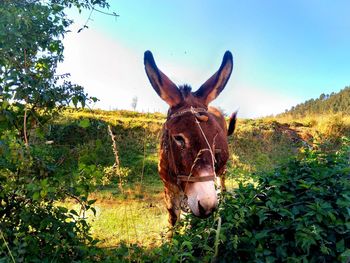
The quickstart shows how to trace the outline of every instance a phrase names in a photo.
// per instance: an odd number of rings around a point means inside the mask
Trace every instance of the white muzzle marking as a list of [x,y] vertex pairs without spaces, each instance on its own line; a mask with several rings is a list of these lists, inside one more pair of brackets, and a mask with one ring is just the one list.
[[218,202],[217,194],[215,188],[214,181],[205,181],[207,182],[202,182],[188,183],[185,193],[188,199],[188,205],[194,215],[200,217],[206,217],[210,215],[214,211],[217,206]]

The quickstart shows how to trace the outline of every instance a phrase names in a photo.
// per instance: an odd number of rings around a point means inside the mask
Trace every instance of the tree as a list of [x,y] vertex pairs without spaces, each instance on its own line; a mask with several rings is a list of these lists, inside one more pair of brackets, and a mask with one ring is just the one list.
[[[107,0],[1,0],[0,5],[0,197],[0,262],[9,258],[18,261],[41,261],[45,258],[50,258],[50,261],[73,261],[82,256],[87,243],[93,241],[89,233],[89,227],[84,218],[79,217],[76,211],[57,206],[55,202],[71,196],[78,201],[88,210],[93,202],[88,200],[89,187],[85,172],[77,170],[67,171],[60,169],[51,153],[52,148],[43,142],[44,138],[41,131],[47,121],[55,117],[58,112],[67,105],[84,106],[88,100],[97,100],[87,95],[82,87],[69,81],[69,74],[61,75],[56,74],[57,63],[64,61],[62,40],[72,22],[66,15],[65,8],[75,7],[79,9],[97,10],[96,7],[108,8]],[[31,143],[30,136],[43,139]]]
[[138,101],[138,97],[136,96],[134,96],[132,100],[131,106],[134,112],[136,109]]
[[[75,6],[79,8],[93,8],[92,2],[102,7],[108,7],[105,0],[94,1],[90,0],[52,0],[45,4],[38,0],[3,0],[0,5],[0,99],[2,113],[9,125],[14,125],[25,139],[26,134],[25,128],[29,129],[32,127],[24,127],[23,123],[34,125],[44,120],[37,113],[36,109],[40,108],[50,115],[58,107],[72,103],[76,106],[79,102],[83,107],[89,98],[81,86],[73,84],[68,80],[69,74],[58,76],[56,72],[57,64],[63,61],[63,47],[62,38],[68,32],[67,27],[73,22],[65,16],[65,7]],[[22,118],[18,118],[21,113]]]
[[296,117],[300,116],[304,116],[312,114],[318,114],[339,113],[350,114],[350,87],[346,87],[337,93],[332,92],[330,95],[322,93],[318,99],[311,99],[295,106],[294,106],[288,111],[280,115],[290,115]]

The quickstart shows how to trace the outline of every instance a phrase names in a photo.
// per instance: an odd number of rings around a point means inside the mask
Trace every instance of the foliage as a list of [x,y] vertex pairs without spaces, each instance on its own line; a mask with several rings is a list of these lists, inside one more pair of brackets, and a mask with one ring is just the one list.
[[59,169],[56,160],[52,158],[52,150],[51,146],[34,145],[30,147],[26,147],[13,132],[7,131],[0,137],[2,144],[1,151],[0,200],[0,225],[3,237],[11,251],[5,250],[5,242],[0,241],[1,250],[0,257],[8,257],[10,252],[18,262],[37,259],[50,258],[55,261],[60,261],[71,258],[78,258],[82,256],[83,248],[89,243],[93,241],[89,233],[89,228],[83,215],[79,216],[76,211],[63,208],[55,205],[56,200],[62,200],[68,196],[73,197],[80,202],[83,211],[89,210],[93,201],[87,201],[88,194],[91,189],[91,178],[95,175],[84,166],[75,171],[70,171]]
[[[2,0],[0,4],[0,219],[0,261],[34,262],[101,261],[190,261],[215,259],[221,261],[227,258],[239,261],[280,261],[292,254],[294,260],[326,261],[339,260],[346,261],[349,256],[349,183],[346,177],[349,173],[348,152],[328,153],[306,150],[303,159],[296,159],[272,173],[262,173],[257,184],[241,185],[235,192],[235,198],[229,194],[224,195],[221,207],[213,221],[199,221],[191,217],[184,221],[173,241],[151,251],[146,251],[138,245],[120,244],[119,249],[107,251],[96,248],[86,216],[87,211],[95,215],[94,200],[89,200],[90,193],[104,185],[117,182],[123,195],[125,182],[130,182],[141,189],[145,179],[152,183],[157,177],[157,148],[161,127],[165,117],[161,114],[146,114],[125,111],[109,112],[66,109],[67,105],[84,106],[97,98],[87,96],[81,86],[71,83],[68,74],[58,76],[56,72],[57,64],[63,60],[63,47],[62,40],[72,22],[65,14],[65,8],[91,9],[108,7],[106,0]],[[268,170],[288,158],[300,145],[300,141],[291,141],[291,129],[277,122],[246,121],[246,126],[238,127],[232,146],[234,167],[229,170],[246,175],[261,170]],[[113,155],[107,131],[108,123],[117,137],[121,166],[113,167]],[[349,131],[340,118],[334,119],[327,132],[332,140]],[[336,110],[343,110],[349,89],[345,88],[340,101],[339,95],[325,96],[319,99],[340,106]],[[78,209],[68,209],[61,204],[69,198],[78,204]],[[150,202],[154,215],[159,216],[161,210]],[[137,218],[143,216],[143,203],[138,206]],[[143,191],[135,191],[138,198],[145,198]],[[57,113],[63,113],[59,120]],[[321,147],[323,151],[331,147]],[[163,222],[160,216],[157,222]]]
[[[250,184],[245,186],[241,184],[234,194],[228,193],[223,195],[219,210],[215,216],[203,221],[189,216],[182,222],[170,252],[167,248],[162,253],[169,253],[168,258],[163,260],[168,262],[185,261],[199,261],[238,262],[333,262],[337,261],[348,262],[350,258],[350,210],[350,184],[349,180],[350,170],[350,140],[345,140],[343,148],[337,153],[326,153],[316,149],[304,149],[301,157],[293,159],[273,172],[260,174],[257,186]],[[171,252],[172,258],[168,259]]]
[[287,111],[279,116],[284,116],[289,115],[295,117],[303,117],[309,115],[322,114],[337,113],[350,114],[350,87],[346,87],[338,93],[333,93],[329,95],[327,94],[321,94],[318,99],[311,99],[302,103],[292,107],[290,110],[285,110]]
[[0,232],[0,261],[9,261],[13,258],[18,262],[27,262],[47,260],[60,262],[74,260],[82,257],[87,244],[95,244],[89,233],[89,228],[83,214],[56,205],[57,201],[70,197],[80,203],[83,211],[90,210],[93,202],[87,199],[89,193],[93,188],[89,182],[100,174],[91,167],[82,165],[66,170],[61,167],[60,161],[55,158],[55,147],[45,140],[46,123],[57,115],[61,108],[70,104],[84,106],[90,100],[97,100],[84,93],[83,87],[70,83],[68,75],[56,76],[57,64],[63,60],[63,48],[62,39],[72,21],[66,17],[65,8],[72,7],[93,9],[94,5],[102,7],[108,7],[106,0],[53,0],[49,1],[31,0],[2,0],[0,4],[0,179]]
[[[108,112],[104,115],[94,114],[95,111],[84,112],[84,111],[75,112],[66,114],[60,119],[50,126],[50,131],[47,135],[46,140],[52,140],[57,149],[58,156],[65,155],[65,160],[62,164],[68,167],[72,165],[75,166],[79,163],[98,166],[102,169],[108,170],[108,176],[112,175],[111,167],[115,160],[112,149],[112,143],[107,126],[111,125],[113,133],[116,137],[116,141],[119,154],[120,164],[119,170],[115,178],[119,180],[119,175],[123,175],[123,180],[136,181],[143,175],[152,176],[157,178],[157,163],[158,145],[161,126],[157,121],[138,119],[137,117],[129,118],[134,113],[130,112],[122,114],[123,118],[118,118],[119,112],[113,116],[113,120],[109,119]],[[89,123],[88,127],[84,128],[81,125],[85,122]],[[70,151],[69,157],[65,154]],[[105,117],[109,122],[104,121]],[[135,116],[140,115],[138,112]]]
[[[0,93],[1,127],[6,128],[16,127],[24,138],[26,130],[34,128],[46,121],[59,106],[68,105],[69,103],[85,105],[88,99],[97,100],[87,96],[81,86],[73,84],[68,80],[69,74],[61,75],[56,75],[57,64],[63,61],[63,49],[62,38],[68,31],[67,27],[73,22],[65,16],[65,7],[74,5],[80,8],[88,6],[92,7],[92,2],[101,6],[107,6],[106,0],[92,1],[83,0],[71,1],[55,0],[49,1],[45,4],[38,0],[31,1],[21,0],[11,1],[5,0],[0,3]],[[22,127],[25,121],[28,127]]]

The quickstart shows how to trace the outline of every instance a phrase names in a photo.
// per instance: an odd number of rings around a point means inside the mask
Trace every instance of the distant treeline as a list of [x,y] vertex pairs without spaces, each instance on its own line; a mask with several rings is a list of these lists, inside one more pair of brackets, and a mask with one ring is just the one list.
[[290,110],[287,110],[283,113],[279,116],[284,116],[291,115],[295,117],[304,117],[308,115],[321,114],[335,113],[339,113],[350,114],[350,86],[343,89],[337,93],[331,93],[330,95],[322,93],[318,99],[310,99],[305,102],[292,107]]

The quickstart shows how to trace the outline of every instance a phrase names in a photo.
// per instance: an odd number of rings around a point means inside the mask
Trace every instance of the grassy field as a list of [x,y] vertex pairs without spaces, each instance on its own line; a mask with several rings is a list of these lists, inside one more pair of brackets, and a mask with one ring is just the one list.
[[[67,111],[67,112],[53,124],[51,133],[62,153],[73,152],[70,160],[65,160],[69,166],[76,159],[77,165],[81,163],[97,167],[104,175],[103,185],[98,185],[97,190],[89,198],[97,200],[95,204],[96,215],[88,214],[93,236],[99,239],[99,246],[105,248],[116,248],[120,243],[135,244],[149,248],[157,247],[164,242],[167,229],[167,215],[163,200],[163,187],[157,173],[158,147],[161,126],[165,119],[162,114],[144,114],[135,112],[119,111],[110,112],[104,111]],[[285,118],[281,119],[269,118],[252,120],[239,118],[236,132],[229,140],[231,155],[228,165],[227,180],[227,185],[229,189],[235,188],[239,182],[252,181],[255,173],[268,170],[281,164],[291,156],[298,154],[300,147],[316,143],[320,140],[329,140],[332,147],[336,147],[337,140],[343,135],[350,135],[350,118],[342,115],[328,115],[330,116],[311,117],[298,120]],[[120,163],[123,173],[109,172],[114,162],[111,141],[107,131],[107,125],[111,125],[117,141]],[[73,202],[67,201],[66,206],[77,206]],[[88,120],[88,125],[81,125],[83,120]]]
[[[134,244],[148,248],[160,246],[166,239],[166,234],[168,230],[167,213],[163,199],[163,186],[156,173],[154,182],[135,183],[126,185],[123,193],[119,190],[117,185],[104,187],[91,195],[89,199],[96,199],[94,206],[96,212],[95,216],[91,211],[86,214],[88,220],[92,227],[91,229],[93,236],[99,240],[98,246],[102,248],[107,248],[112,249],[118,247],[119,243]],[[237,186],[237,181],[231,178],[227,179],[227,186],[229,191]],[[79,208],[79,204],[77,204],[72,201],[68,201],[63,205],[73,208]]]
[[166,231],[167,221],[165,208],[163,204],[161,195],[149,196],[145,198],[139,198],[135,199],[126,197],[126,199],[122,200],[114,197],[106,199],[107,197],[99,198],[99,193],[92,197],[99,200],[95,206],[97,212],[96,216],[92,216],[90,220],[93,236],[101,241],[100,246],[109,248],[117,246],[122,240],[128,244],[136,244],[151,247],[157,246],[161,244]]

